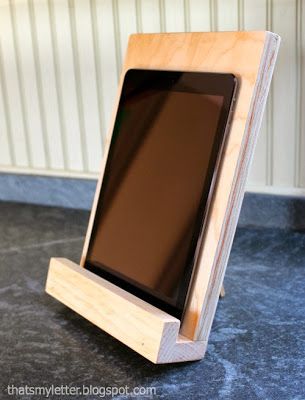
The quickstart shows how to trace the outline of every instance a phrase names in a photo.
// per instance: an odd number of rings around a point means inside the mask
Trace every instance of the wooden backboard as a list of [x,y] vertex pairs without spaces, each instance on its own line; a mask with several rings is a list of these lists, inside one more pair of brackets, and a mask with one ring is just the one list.
[[[131,68],[232,73],[238,78],[238,94],[233,117],[218,175],[214,193],[210,208],[204,236],[190,289],[190,293],[183,320],[180,326],[178,338],[168,340],[158,336],[154,339],[157,343],[154,356],[149,357],[142,351],[139,343],[132,343],[129,333],[134,332],[133,322],[125,323],[122,332],[126,331],[126,344],[155,362],[168,362],[202,358],[204,353],[203,349],[207,342],[218,300],[243,198],[246,179],[263,115],[280,41],[279,36],[271,32],[260,31],[254,32],[173,33],[149,34],[139,34],[131,35],[123,68],[117,96],[98,183],[80,265],[84,265],[106,163],[125,71]],[[72,308],[80,300],[68,298],[68,294],[56,292],[55,283],[48,292],[67,304]],[[108,329],[102,317],[95,321],[91,312],[90,320],[124,342],[124,335],[115,334],[116,330]],[[87,318],[86,311],[82,303],[80,307],[73,308]],[[128,296],[128,308],[132,302],[138,303],[133,296]],[[137,312],[142,314],[147,307],[142,303]],[[68,270],[67,276],[75,276],[75,270]],[[191,344],[202,344],[200,351]],[[106,283],[99,280],[104,292]],[[86,276],[86,286],[90,280],[90,275]],[[173,327],[177,322],[169,318]],[[116,323],[120,320],[120,316],[116,315]],[[180,351],[174,355],[174,347]],[[196,350],[196,358],[191,350]],[[77,284],[75,278],[71,284]]]

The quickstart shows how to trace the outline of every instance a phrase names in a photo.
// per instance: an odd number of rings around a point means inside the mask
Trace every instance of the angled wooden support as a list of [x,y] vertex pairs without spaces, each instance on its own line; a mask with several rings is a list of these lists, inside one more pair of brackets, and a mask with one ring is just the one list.
[[[145,357],[156,363],[174,362],[199,359],[203,357],[217,304],[244,194],[245,183],[261,122],[280,41],[279,35],[269,32],[254,32],[173,33],[131,35],[120,82],[117,100],[109,133],[83,251],[80,266],[64,259],[51,259],[46,289],[48,293]],[[125,71],[131,68],[232,73],[237,77],[239,88],[235,109],[220,168],[205,230],[204,239],[201,246],[188,301],[182,322],[84,269],[84,265],[101,187]]]

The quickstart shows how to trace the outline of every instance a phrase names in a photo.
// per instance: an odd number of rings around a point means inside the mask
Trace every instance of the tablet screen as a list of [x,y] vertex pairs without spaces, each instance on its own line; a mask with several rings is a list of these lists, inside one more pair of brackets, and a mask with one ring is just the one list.
[[212,192],[212,183],[216,168],[217,159],[221,150],[235,86],[235,77],[229,74],[216,74],[161,71],[129,70],[125,77],[109,151],[85,264],[86,268],[177,317],[181,318],[200,240],[203,235],[204,222]]

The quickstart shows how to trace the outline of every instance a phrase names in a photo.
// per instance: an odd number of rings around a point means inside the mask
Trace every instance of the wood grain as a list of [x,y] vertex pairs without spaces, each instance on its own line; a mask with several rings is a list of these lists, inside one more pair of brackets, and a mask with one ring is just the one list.
[[101,185],[123,79],[126,71],[131,68],[163,69],[172,70],[219,72],[228,72],[236,75],[239,82],[238,97],[224,154],[206,227],[206,232],[197,263],[190,296],[181,329],[184,336],[196,340],[207,340],[215,311],[235,231],[243,196],[245,182],[259,129],[280,41],[278,35],[260,30],[259,32],[228,32],[194,33],[139,34],[131,36],[122,73],[115,107],[102,165],[100,178],[97,187],[81,261],[83,267],[85,259]]
[[[106,140],[106,147],[81,259],[81,267],[67,260],[55,260],[51,262],[46,291],[92,322],[152,361],[158,363],[191,360],[203,357],[216,308],[243,198],[245,183],[260,126],[280,41],[279,36],[270,32],[254,32],[182,33],[132,35],[129,41],[128,49],[120,81],[109,133]],[[216,183],[203,238],[194,271],[190,293],[182,324],[176,319],[82,268],[85,261],[106,163],[125,71],[131,68],[159,69],[234,73],[239,80],[239,89],[235,109]]]
[[61,258],[51,258],[46,287],[46,292],[82,316],[154,363],[179,362],[189,360],[197,360],[203,357],[206,346],[205,342],[194,342],[179,335],[180,321],[162,311],[90,272],[69,260]]

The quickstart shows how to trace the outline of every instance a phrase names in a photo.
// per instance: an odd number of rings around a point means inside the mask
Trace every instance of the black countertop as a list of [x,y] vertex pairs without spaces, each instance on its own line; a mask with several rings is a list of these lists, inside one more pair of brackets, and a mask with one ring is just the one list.
[[[202,361],[170,365],[153,365],[63,305],[44,293],[44,286],[47,274],[49,258],[53,256],[66,257],[78,262],[88,219],[88,212],[37,206],[0,203],[0,368],[1,398],[45,398],[41,396],[8,396],[8,390],[13,391],[12,387],[55,386],[66,385],[80,388],[84,385],[97,394],[68,397],[98,399],[97,389],[103,395],[103,387],[141,387],[154,388],[156,395],[147,397],[141,395],[136,398],[193,399],[305,399],[305,233],[269,228],[241,228],[237,231],[225,279],[226,297],[219,302],[206,355]],[[131,398],[122,394],[115,398]],[[49,398],[66,398],[62,395]]]

